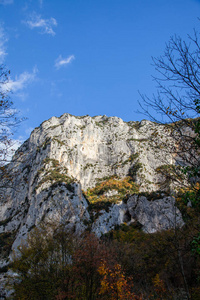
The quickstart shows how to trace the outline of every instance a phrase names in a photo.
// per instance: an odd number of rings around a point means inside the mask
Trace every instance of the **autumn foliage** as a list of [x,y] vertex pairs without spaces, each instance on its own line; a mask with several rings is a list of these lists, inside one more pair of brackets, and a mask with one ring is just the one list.
[[102,275],[100,292],[98,293],[104,298],[102,299],[121,300],[141,300],[142,298],[135,295],[133,291],[133,283],[131,279],[132,278],[126,278],[126,277],[124,273],[120,264],[116,264],[112,267],[109,267],[107,261],[103,260],[98,270],[99,274]]
[[[12,267],[19,275],[20,280],[15,283],[15,294],[14,299],[53,299],[62,300],[73,299],[94,300],[98,299],[113,300],[153,300],[184,299],[187,290],[189,297],[185,299],[198,300],[199,290],[200,263],[199,246],[199,229],[198,213],[188,206],[189,212],[187,225],[180,229],[163,231],[152,234],[144,233],[136,224],[120,226],[99,240],[94,234],[88,232],[81,236],[77,236],[63,228],[58,228],[54,230],[45,228],[35,228],[29,236],[28,243],[20,248],[21,257],[15,259]],[[194,218],[190,219],[193,214]]]
[[[111,202],[111,203],[120,201],[128,194],[138,193],[139,191],[138,185],[136,184],[130,176],[126,177],[122,179],[117,178],[117,176],[111,176],[105,180],[101,181],[93,188],[89,188],[86,193],[86,196],[91,204],[98,203],[100,203],[104,201]],[[106,193],[109,191],[114,191],[114,192],[113,196],[111,196],[107,197]]]

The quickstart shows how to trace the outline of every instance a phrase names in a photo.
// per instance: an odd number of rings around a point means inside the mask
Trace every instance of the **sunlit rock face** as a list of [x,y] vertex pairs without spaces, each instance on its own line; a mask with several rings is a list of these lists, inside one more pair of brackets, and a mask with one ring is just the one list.
[[[65,113],[59,118],[54,117],[44,122],[31,133],[30,137],[17,151],[12,161],[8,166],[8,172],[12,179],[12,185],[6,188],[0,200],[0,234],[11,233],[12,249],[16,249],[32,229],[43,221],[50,220],[56,223],[62,221],[75,232],[83,232],[89,224],[91,229],[99,236],[105,233],[124,222],[129,223],[136,220],[141,223],[145,231],[150,232],[171,227],[176,214],[178,214],[180,226],[182,221],[179,210],[174,211],[174,202],[167,198],[150,203],[143,198],[135,198],[129,195],[126,202],[122,201],[111,205],[108,210],[102,210],[95,216],[88,208],[88,202],[82,191],[96,186],[97,182],[111,176],[121,179],[130,176],[139,187],[141,191],[151,191],[159,189],[160,176],[156,170],[159,166],[173,163],[175,159],[161,148],[156,150],[151,145],[151,141],[156,132],[156,138],[165,139],[165,128],[149,121],[133,122],[124,122],[121,118],[101,116],[92,117],[88,116],[76,117]],[[114,197],[117,193],[115,189],[105,192],[105,198]],[[167,218],[173,221],[167,223]],[[167,217],[162,217],[164,213]]]
[[[83,190],[86,190],[88,187],[95,186],[97,178],[102,178],[106,176],[117,175],[120,177],[126,176],[134,165],[137,159],[131,160],[131,154],[138,154],[138,161],[142,164],[141,169],[137,172],[136,181],[141,184],[143,189],[158,189],[155,185],[156,177],[154,170],[165,160],[165,163],[172,163],[172,157],[163,157],[164,150],[157,153],[151,147],[148,141],[155,129],[162,130],[155,124],[149,121],[135,122],[125,122],[121,119],[116,117],[97,116],[93,118],[89,116],[79,117],[72,116],[68,114],[65,114],[59,118],[54,117],[49,120],[42,123],[40,127],[35,129],[27,142],[28,151],[36,154],[35,161],[37,164],[41,163],[45,156],[59,161],[60,165],[67,168],[68,175],[73,177],[81,183]],[[148,186],[144,183],[148,181]]]

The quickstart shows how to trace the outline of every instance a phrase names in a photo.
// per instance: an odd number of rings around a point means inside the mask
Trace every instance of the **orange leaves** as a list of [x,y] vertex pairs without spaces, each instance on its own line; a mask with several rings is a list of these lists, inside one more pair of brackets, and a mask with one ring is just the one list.
[[108,254],[108,250],[102,242],[93,234],[87,234],[83,236],[85,237],[81,240],[79,245],[72,256],[72,260],[73,262],[71,271],[71,275],[73,278],[73,291],[70,292],[71,298],[65,298],[68,299],[96,299],[99,290],[100,284],[100,275],[97,269],[100,267],[102,259],[108,259],[112,260],[114,255],[111,256],[111,250]]
[[115,176],[113,176],[109,178],[105,178],[103,182],[97,183],[97,184],[94,188],[88,189],[86,193],[85,194],[90,203],[90,210],[93,211],[98,212],[103,209],[107,210],[112,203],[118,203],[118,202],[123,200],[127,194],[129,194],[138,193],[139,189],[138,185],[134,182],[133,181],[131,177],[126,177],[122,179],[119,179]]
[[125,178],[120,180],[113,178],[107,179],[109,180],[104,181],[99,184],[94,188],[93,189],[89,189],[89,193],[94,194],[100,195],[109,190],[114,190],[112,189],[119,191],[117,192],[121,192],[125,190],[125,189],[129,190],[133,188],[133,183],[130,182],[130,178],[128,177]]
[[99,183],[93,188],[88,190],[86,194],[90,202],[100,201],[104,201],[108,198],[104,195],[107,191],[111,191],[114,190],[118,192],[118,195],[114,197],[109,197],[110,200],[113,200],[115,198],[116,201],[122,200],[123,196],[127,193],[131,194],[132,193],[137,193],[138,191],[138,187],[131,179],[131,177],[126,177],[122,179],[119,179],[112,177],[100,183]]
[[106,261],[104,260],[98,270],[99,274],[102,276],[100,292],[98,293],[103,296],[105,295],[109,295],[109,299],[114,300],[142,300],[142,298],[137,296],[132,292],[132,288],[133,286],[132,282],[127,280],[123,272],[120,264],[116,264],[112,267],[109,267]]

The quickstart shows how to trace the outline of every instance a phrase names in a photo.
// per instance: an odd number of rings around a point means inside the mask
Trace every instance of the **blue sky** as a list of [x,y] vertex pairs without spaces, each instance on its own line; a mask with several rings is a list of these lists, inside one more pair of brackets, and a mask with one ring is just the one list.
[[199,29],[200,1],[194,0],[59,0],[0,0],[0,63],[4,63],[11,70],[11,75],[8,87],[13,90],[11,96],[16,108],[20,110],[20,115],[27,118],[18,129],[15,138],[25,140],[29,135],[31,130],[47,119],[53,116],[59,116],[66,112],[75,115],[98,115],[117,116],[126,121],[143,119],[145,117],[137,113],[139,96],[138,91],[150,95],[155,92],[156,88],[151,76],[155,73],[152,63],[151,56],[156,57],[163,54],[166,43],[172,35],[177,34],[186,39],[188,33],[192,34],[193,28]]

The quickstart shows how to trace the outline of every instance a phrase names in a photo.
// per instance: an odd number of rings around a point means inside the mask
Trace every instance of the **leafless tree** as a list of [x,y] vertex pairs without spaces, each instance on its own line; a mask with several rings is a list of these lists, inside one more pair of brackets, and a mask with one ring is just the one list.
[[[185,291],[187,299],[191,299],[186,273],[187,266],[184,262],[184,254],[191,251],[190,247],[188,249],[180,243],[184,233],[186,242],[199,237],[200,190],[198,184],[200,177],[200,80],[200,47],[199,34],[195,29],[192,35],[188,35],[187,41],[176,35],[171,37],[165,48],[164,54],[157,58],[153,58],[153,64],[157,72],[154,80],[157,86],[157,92],[151,98],[145,95],[140,94],[141,98],[140,105],[144,114],[151,120],[159,124],[162,129],[154,131],[151,141],[154,148],[162,147],[163,151],[173,156],[174,160],[174,165],[161,167],[160,171],[162,175],[167,177],[168,181],[177,179],[180,183],[182,176],[183,180],[187,177],[190,186],[190,190],[181,196],[183,200],[187,195],[187,201],[189,200],[194,209],[186,226],[179,230],[174,232],[175,252],[178,258],[179,268],[183,278]],[[160,137],[162,131],[163,138]]]
[[13,149],[14,143],[12,137],[18,126],[23,119],[19,118],[18,112],[14,107],[13,103],[10,98],[10,93],[12,92],[8,89],[8,85],[10,72],[4,65],[0,65],[0,183],[0,195],[1,197],[5,188],[12,186],[12,179],[7,171],[6,165],[9,161],[14,151]]
[[[139,103],[142,108],[142,113],[146,115],[149,119],[163,126],[164,139],[159,139],[159,133],[157,132],[151,137],[155,147],[162,147],[163,150],[172,154],[177,166],[181,167],[182,171],[191,178],[200,177],[200,161],[199,157],[200,149],[200,121],[199,117],[200,111],[200,50],[199,33],[195,29],[193,35],[188,35],[187,42],[177,35],[171,37],[165,48],[164,54],[157,58],[153,58],[153,64],[158,75],[153,78],[157,86],[157,92],[151,98],[146,95],[141,94],[141,99]],[[170,139],[175,142],[169,143]]]

